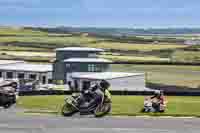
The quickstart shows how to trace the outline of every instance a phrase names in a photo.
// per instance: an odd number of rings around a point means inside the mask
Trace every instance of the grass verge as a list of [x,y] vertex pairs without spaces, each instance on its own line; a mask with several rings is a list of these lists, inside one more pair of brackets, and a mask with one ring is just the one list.
[[168,58],[161,58],[154,56],[142,56],[144,57],[140,56],[121,56],[115,55],[117,56],[113,55],[101,55],[100,57],[112,60],[113,61],[117,61],[132,62],[170,62],[170,59]]
[[[176,117],[191,116],[200,117],[200,105],[199,107],[200,101],[200,97],[189,97],[171,96],[167,97],[168,104],[167,105],[167,109],[165,113],[140,113],[141,108],[142,110],[143,104],[144,96],[114,96],[112,97],[113,101],[112,106],[112,111],[111,115],[116,116],[139,116],[143,115],[156,116],[172,116]],[[16,106],[24,108],[29,110],[25,113],[45,113],[58,114],[62,105],[64,100],[64,96],[23,96],[25,97],[20,97]]]

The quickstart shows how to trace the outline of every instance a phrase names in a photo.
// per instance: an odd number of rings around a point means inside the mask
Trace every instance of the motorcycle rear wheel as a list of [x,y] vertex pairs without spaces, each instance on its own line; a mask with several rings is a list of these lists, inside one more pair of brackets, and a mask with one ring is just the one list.
[[102,105],[97,107],[97,108],[94,113],[95,117],[102,117],[108,114],[111,110],[111,103],[105,103]]
[[76,108],[70,104],[66,103],[62,106],[61,112],[63,116],[71,116],[75,113],[77,112]]

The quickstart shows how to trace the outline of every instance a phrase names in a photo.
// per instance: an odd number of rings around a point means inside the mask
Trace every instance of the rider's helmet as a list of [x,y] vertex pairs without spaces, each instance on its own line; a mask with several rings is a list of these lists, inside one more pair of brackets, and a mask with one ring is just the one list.
[[110,83],[108,81],[104,80],[103,79],[100,83],[100,87],[105,90],[109,88],[110,87]]
[[161,91],[160,90],[156,90],[155,92],[154,90],[154,94],[156,97],[160,97],[161,93]]
[[94,91],[98,89],[98,85],[99,84],[95,83],[91,85],[91,91]]

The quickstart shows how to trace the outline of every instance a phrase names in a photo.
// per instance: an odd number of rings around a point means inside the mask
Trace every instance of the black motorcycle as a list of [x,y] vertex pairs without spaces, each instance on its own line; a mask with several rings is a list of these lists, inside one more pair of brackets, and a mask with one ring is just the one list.
[[111,110],[111,99],[110,94],[108,90],[107,89],[105,94],[110,95],[108,96],[104,95],[102,98],[101,102],[100,103],[96,103],[92,108],[82,108],[78,103],[80,96],[80,94],[71,94],[73,95],[65,99],[65,102],[63,106],[62,107],[61,112],[63,116],[71,116],[76,113],[79,112],[80,112],[80,114],[88,115],[92,114],[96,117],[100,117],[104,116],[110,112]]

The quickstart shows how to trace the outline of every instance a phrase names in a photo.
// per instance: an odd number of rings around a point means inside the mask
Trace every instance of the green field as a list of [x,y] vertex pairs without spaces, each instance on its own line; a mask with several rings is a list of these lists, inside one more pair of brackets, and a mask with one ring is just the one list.
[[26,51],[5,51],[1,50],[3,51],[0,50],[0,55],[4,54],[3,55],[19,56],[34,56],[49,57],[53,57],[51,58],[55,57],[55,53],[53,52],[36,52],[32,51],[34,52]]
[[72,44],[90,43],[91,42],[96,41],[96,38],[84,37],[75,37],[77,36],[70,37],[72,36],[68,37],[60,37],[54,36],[56,37],[42,36],[37,37],[39,36],[34,37],[36,36],[23,37],[19,36],[21,37],[12,37],[6,36],[8,37],[0,37],[0,42],[20,42],[37,43],[45,43],[54,44],[58,43],[59,44],[63,44],[63,46],[67,45],[67,43]]
[[[74,46],[102,48],[109,51],[114,52],[112,51],[121,52],[125,55],[123,56],[106,56],[106,58],[111,59],[115,61],[128,61],[132,62],[136,61],[147,62],[168,62],[170,57],[169,56],[173,50],[180,50],[184,48],[189,47],[188,46],[172,43],[164,42],[157,44],[150,43],[146,44],[140,42],[140,43],[134,42],[136,43],[121,43],[114,40],[111,41],[110,39],[84,35],[62,34],[50,33],[39,31],[35,31],[19,28],[0,28],[0,43],[1,59],[23,59],[30,61],[41,61],[40,57],[44,56],[45,57],[49,55],[54,55],[53,49],[60,47]],[[34,60],[28,59],[23,55],[28,51],[30,56],[34,56]],[[51,52],[45,54],[43,52]],[[40,54],[34,52],[40,52]],[[45,60],[48,62],[50,60]]]
[[146,44],[130,43],[125,43],[109,42],[100,42],[102,43],[93,44],[89,45],[91,46],[99,48],[111,49],[115,50],[130,51],[139,51],[144,52],[158,50],[162,50],[177,49],[184,48],[188,46],[176,44],[165,43],[155,44]]
[[0,46],[0,50],[3,51],[12,51],[13,52],[18,51],[22,51],[37,52],[41,52],[46,51],[44,52],[49,51],[48,49],[44,48],[29,47],[23,46]]
[[134,55],[132,56],[128,55],[130,56],[126,56],[112,55],[101,55],[100,57],[112,60],[113,61],[118,61],[133,62],[168,62],[171,60],[168,58],[162,58],[154,56],[142,56],[144,57],[140,56],[134,56]]
[[147,82],[162,84],[167,85],[183,86],[195,88],[199,88],[200,86],[200,77],[199,79],[200,71],[200,67],[198,66],[185,66],[167,65],[134,65],[130,64],[124,65],[119,65],[115,64],[117,65],[112,65],[112,71],[131,72],[145,72],[147,75],[146,80],[147,78]]
[[9,35],[7,36],[12,35],[18,35],[22,36],[20,35],[27,36],[31,36],[38,35],[36,36],[40,35],[43,36],[41,35],[45,35],[49,34],[41,31],[35,31],[21,28],[17,27],[15,28],[11,27],[13,28],[9,27],[0,27],[0,35]]
[[[158,44],[147,43],[149,44],[140,43],[134,42],[136,43],[121,43],[116,41],[107,41],[110,39],[104,38],[95,37],[79,35],[60,34],[50,33],[39,31],[33,31],[24,29],[0,28],[0,45],[1,43],[0,50],[7,54],[18,57],[20,54],[20,60],[23,55],[23,51],[29,51],[33,51],[29,54],[33,56],[38,55],[33,52],[44,52],[44,51],[53,52],[53,49],[60,47],[74,46],[87,47],[103,48],[104,49],[113,52],[113,51],[125,53],[124,57],[118,56],[107,56],[107,58],[119,61],[132,61],[150,62],[148,61],[157,62],[168,62],[171,51],[176,50],[180,50],[189,46],[172,43],[163,42]],[[41,56],[46,56],[45,54],[41,53],[40,57]],[[13,51],[9,53],[5,51]],[[6,57],[1,57],[2,60]],[[127,53],[132,55],[125,55]],[[16,51],[22,51],[21,53]],[[130,56],[135,55],[132,57]],[[176,60],[177,62],[177,57]]]
[[[4,37],[0,37],[0,42],[3,43],[21,42],[32,43],[41,43],[41,46],[39,47],[42,47],[42,43],[48,43],[48,44],[51,49],[51,45],[61,44],[60,46],[66,47],[64,46],[70,46],[73,44],[77,46],[85,46],[89,47],[102,48],[110,50],[110,49],[114,50],[129,51],[141,51],[143,52],[156,50],[173,49],[178,49],[187,47],[185,45],[171,44],[167,43],[158,45],[152,44],[147,44],[129,43],[125,43],[109,42],[103,41],[103,39],[96,38],[92,37],[71,36],[67,37],[56,37],[42,36],[36,37],[38,36],[19,37],[13,36],[15,37],[6,36]],[[27,47],[29,47],[28,44]]]
[[[167,97],[167,108],[166,112],[162,114],[158,113],[159,114],[152,114],[154,113],[148,114],[140,113],[140,109],[141,110],[143,106],[144,96],[113,96],[112,99],[112,115],[128,115],[132,116],[139,115],[151,115],[172,116],[196,116],[200,117],[200,108],[199,103],[200,105],[200,97],[177,97],[171,96]],[[20,98],[17,104],[18,107],[21,107],[30,110],[27,112],[39,113],[52,112],[58,114],[60,110],[61,105],[62,105],[64,100],[64,96],[23,96],[25,97],[20,97]]]
[[185,63],[189,62],[194,63],[200,62],[200,51],[177,51],[173,53],[172,56],[172,61],[175,62],[187,62]]
[[[107,41],[111,39],[106,38],[94,37],[82,35],[78,35],[60,34],[50,33],[39,31],[35,31],[23,29],[7,28],[0,28],[0,43],[10,43],[14,42],[29,43],[40,43],[42,46],[42,43],[48,43],[48,45],[51,45],[62,44],[63,48],[65,46],[73,45],[80,46],[85,46],[101,48],[117,50],[128,51],[132,50],[145,51],[160,50],[167,49],[171,49],[184,48],[187,46],[171,43],[161,43],[161,45],[157,45],[149,43],[148,45],[141,43],[122,43],[110,41]],[[29,46],[27,45],[27,47],[31,47]]]

